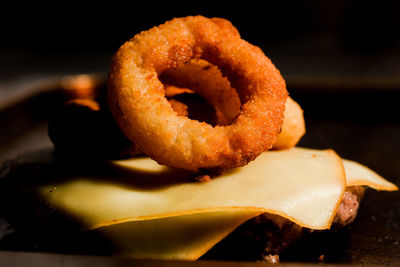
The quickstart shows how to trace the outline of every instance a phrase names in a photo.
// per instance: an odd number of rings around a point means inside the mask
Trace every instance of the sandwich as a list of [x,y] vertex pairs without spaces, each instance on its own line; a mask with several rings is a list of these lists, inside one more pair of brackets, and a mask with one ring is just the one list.
[[[295,147],[305,132],[303,112],[299,104],[282,92],[281,106],[277,110],[280,131],[273,137],[272,149],[258,155],[250,153],[248,158],[223,161],[225,165],[215,165],[213,161],[209,168],[190,165],[187,169],[184,163],[178,162],[172,166],[166,163],[175,161],[163,155],[153,160],[158,148],[147,150],[148,141],[144,142],[137,136],[130,136],[133,129],[125,129],[130,119],[119,104],[129,101],[120,97],[130,89],[121,80],[127,78],[118,71],[123,53],[115,56],[108,84],[108,91],[103,87],[88,87],[85,92],[77,91],[52,117],[49,124],[49,135],[55,146],[55,152],[45,157],[29,158],[29,162],[43,167],[35,174],[12,167],[22,163],[14,162],[5,176],[11,179],[25,177],[26,183],[10,183],[20,191],[31,196],[53,214],[58,214],[75,222],[82,232],[99,234],[109,242],[109,254],[134,258],[191,260],[217,258],[279,262],[279,254],[308,233],[346,226],[354,220],[365,188],[393,191],[398,187],[362,164],[342,158],[332,149],[322,150]],[[216,127],[222,127],[236,123],[243,114],[242,103],[246,98],[234,90],[225,74],[214,64],[199,58],[185,59],[185,49],[180,50],[175,47],[166,54],[178,62],[170,63],[171,68],[156,75],[147,75],[143,83],[156,80],[157,91],[169,101],[160,100],[169,113],[183,121],[187,119]],[[200,23],[194,32],[207,29],[209,20],[202,17],[175,20],[163,27],[189,22]],[[226,42],[239,38],[228,22],[217,19],[213,23],[222,28],[222,34],[232,34]],[[139,50],[129,56],[139,62],[138,66],[147,66],[143,58],[154,56],[146,50],[143,57],[135,57]],[[126,49],[148,40],[145,33],[122,47]],[[201,55],[212,61],[218,48]],[[149,46],[158,45],[158,38],[150,38]],[[153,53],[157,54],[169,42],[165,42]],[[142,136],[146,136],[147,132],[135,125]],[[249,48],[251,53],[261,53],[257,48]],[[278,75],[275,69],[262,57],[271,70]],[[235,76],[227,70],[228,76],[243,78],[243,74]],[[158,28],[150,30],[148,34],[158,33]],[[271,84],[285,84],[274,80]],[[186,60],[185,64],[178,65],[182,59]],[[140,104],[143,93],[136,102]],[[174,137],[176,133],[167,132]]]

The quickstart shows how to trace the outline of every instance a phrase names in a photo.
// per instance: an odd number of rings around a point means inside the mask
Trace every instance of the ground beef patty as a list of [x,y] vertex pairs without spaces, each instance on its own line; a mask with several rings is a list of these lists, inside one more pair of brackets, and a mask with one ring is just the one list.
[[365,189],[361,186],[353,186],[347,188],[342,201],[338,209],[333,222],[337,226],[344,226],[354,221],[357,215],[357,213],[362,196],[363,197]]

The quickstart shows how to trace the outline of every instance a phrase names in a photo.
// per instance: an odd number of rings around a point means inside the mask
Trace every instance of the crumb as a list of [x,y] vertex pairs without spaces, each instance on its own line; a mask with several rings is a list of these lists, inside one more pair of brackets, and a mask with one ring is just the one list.
[[263,261],[267,263],[278,263],[280,262],[279,257],[279,255],[277,254],[267,254],[269,255],[264,255],[263,257]]
[[209,175],[200,175],[196,177],[195,180],[199,182],[207,182],[211,180],[211,176]]

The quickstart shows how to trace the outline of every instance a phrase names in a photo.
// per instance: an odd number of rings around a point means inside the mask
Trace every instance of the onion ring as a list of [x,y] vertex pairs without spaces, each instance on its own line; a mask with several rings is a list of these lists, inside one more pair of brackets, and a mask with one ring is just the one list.
[[[229,125],[239,113],[241,105],[239,97],[235,89],[231,87],[229,80],[223,76],[219,69],[215,66],[204,60],[192,60],[183,66],[176,69],[167,70],[160,75],[160,79],[165,85],[165,92],[167,97],[180,92],[190,92],[189,88],[195,91],[209,101],[215,107],[217,114],[217,125]],[[291,97],[287,97],[284,115],[284,120],[281,131],[273,145],[272,149],[277,150],[287,149],[295,146],[305,133],[305,124],[302,110],[299,104],[294,101]]]
[[[135,36],[129,41],[122,45],[113,58],[109,78],[108,102],[114,118],[124,134],[146,154],[161,164],[193,171],[201,169],[226,169],[245,165],[263,152],[271,148],[281,128],[287,94],[285,82],[277,69],[258,47],[252,45],[242,39],[234,26],[227,20],[216,18],[210,19],[200,16],[195,17],[177,18]],[[202,58],[219,67],[221,71],[229,80],[238,93],[242,104],[240,112],[231,125],[214,127],[176,114],[164,96],[164,87],[158,77],[164,71],[181,66],[195,58]]]

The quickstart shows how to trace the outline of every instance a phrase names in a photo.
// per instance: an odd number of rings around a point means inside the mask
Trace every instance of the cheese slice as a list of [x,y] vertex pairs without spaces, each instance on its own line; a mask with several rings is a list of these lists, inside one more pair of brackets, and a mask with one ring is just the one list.
[[268,152],[261,155],[254,161],[244,167],[235,169],[207,182],[186,182],[191,174],[186,172],[177,172],[166,167],[160,168],[149,159],[132,159],[125,161],[119,161],[113,164],[126,167],[130,172],[125,172],[124,183],[114,177],[102,179],[77,178],[68,182],[56,185],[43,186],[40,190],[42,194],[54,208],[64,211],[80,219],[84,226],[90,229],[123,222],[164,218],[174,216],[200,213],[237,210],[253,211],[254,213],[267,212],[280,215],[293,221],[302,226],[314,229],[328,229],[344,192],[345,188],[345,175],[341,159],[331,150],[320,151],[301,149],[294,149],[285,151]]
[[346,186],[354,186],[358,185],[367,186],[377,190],[393,191],[398,190],[398,187],[392,183],[388,181],[378,174],[372,170],[365,166],[359,163],[349,160],[343,159],[343,164],[345,169],[346,177]]
[[367,168],[349,161],[342,161],[334,151],[294,148],[289,150],[268,152],[261,155],[247,166],[230,171],[208,182],[192,182],[194,174],[162,166],[147,158],[138,158],[111,162],[115,171],[105,177],[76,177],[72,180],[56,184],[42,185],[39,189],[40,195],[55,209],[78,219],[84,229],[91,229],[102,233],[114,243],[116,254],[137,258],[173,259],[194,260],[198,258],[244,222],[264,212],[278,214],[303,226],[314,229],[326,229],[330,226],[346,187],[345,171],[349,180],[349,185],[370,185],[382,190],[395,190],[395,186]]
[[158,219],[125,222],[99,228],[95,230],[107,237],[114,245],[114,253],[120,256],[135,258],[160,259],[196,260],[238,227],[246,221],[259,214],[253,211],[239,210],[231,210],[233,211],[208,212],[169,217]]

